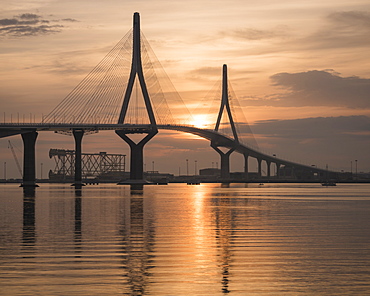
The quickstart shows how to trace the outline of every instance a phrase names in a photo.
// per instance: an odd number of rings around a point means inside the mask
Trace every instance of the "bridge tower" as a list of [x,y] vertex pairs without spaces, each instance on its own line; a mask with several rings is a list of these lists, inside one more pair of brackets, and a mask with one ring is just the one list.
[[218,116],[214,130],[218,132],[220,127],[221,121],[225,109],[226,107],[226,112],[228,119],[232,132],[234,139],[234,147],[230,148],[227,152],[222,151],[219,147],[223,147],[227,148],[226,143],[222,143],[222,141],[213,139],[211,142],[211,147],[220,155],[221,161],[221,179],[226,180],[230,178],[230,157],[231,153],[235,151],[236,148],[239,143],[239,141],[234,121],[229,102],[228,82],[227,71],[227,65],[225,64],[223,65],[222,88],[222,92],[221,103],[219,111]]
[[[140,16],[138,12],[135,12],[133,18],[133,45],[131,69],[127,87],[118,121],[118,124],[123,124],[127,113],[136,77],[139,80],[140,86],[149,120],[150,124],[146,127],[121,130],[115,130],[116,134],[122,138],[130,147],[130,183],[146,183],[143,179],[143,150],[146,143],[156,135],[158,131],[154,114],[150,98],[148,92],[145,80],[142,66],[141,51],[140,26]],[[147,134],[137,143],[130,138],[127,134]]]

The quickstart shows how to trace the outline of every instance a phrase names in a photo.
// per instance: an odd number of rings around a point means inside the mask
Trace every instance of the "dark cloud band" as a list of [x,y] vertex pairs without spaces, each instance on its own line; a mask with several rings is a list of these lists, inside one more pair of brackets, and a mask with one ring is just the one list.
[[[11,37],[18,37],[33,36],[49,34],[54,34],[60,32],[64,26],[59,23],[64,22],[77,22],[77,20],[71,18],[67,18],[60,20],[45,20],[42,16],[30,13],[25,13],[20,15],[9,18],[0,19],[0,37],[10,36]],[[49,25],[49,22],[58,23],[54,25]]]
[[274,98],[277,105],[288,106],[337,106],[351,108],[370,108],[369,96],[370,90],[370,79],[361,78],[356,76],[346,77],[342,77],[337,73],[328,70],[324,71],[315,70],[311,71],[296,73],[279,73],[270,77],[274,85],[285,89],[290,92],[278,95]]

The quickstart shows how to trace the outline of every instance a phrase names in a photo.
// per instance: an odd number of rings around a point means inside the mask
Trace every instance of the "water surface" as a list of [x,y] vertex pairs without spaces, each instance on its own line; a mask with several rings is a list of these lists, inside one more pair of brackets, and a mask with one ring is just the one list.
[[239,295],[370,295],[370,184],[340,184],[335,187],[323,187],[319,184],[231,184],[229,188],[224,188],[219,184],[206,184],[191,186],[183,184],[171,184],[167,186],[146,186],[143,191],[131,191],[129,187],[109,184],[84,187],[80,193],[68,185],[43,185],[36,189],[35,197],[23,195],[23,190],[16,185],[4,184],[0,186],[0,295],[220,295],[224,294]]

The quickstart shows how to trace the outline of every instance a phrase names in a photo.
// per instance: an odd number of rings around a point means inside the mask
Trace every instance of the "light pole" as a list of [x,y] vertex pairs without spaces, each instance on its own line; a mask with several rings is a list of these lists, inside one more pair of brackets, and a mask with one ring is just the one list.
[[195,160],[195,175],[197,175],[197,160]]
[[355,160],[355,174],[357,180],[357,160]]

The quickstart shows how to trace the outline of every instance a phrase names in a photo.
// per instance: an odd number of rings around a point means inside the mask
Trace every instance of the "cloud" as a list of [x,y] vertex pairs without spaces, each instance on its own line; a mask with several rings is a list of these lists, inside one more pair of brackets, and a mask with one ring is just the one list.
[[40,16],[35,14],[30,13],[26,13],[24,14],[19,15],[19,18],[22,19],[30,20],[42,18]]
[[338,28],[345,29],[349,29],[349,28],[353,29],[357,31],[360,30],[364,30],[369,31],[370,29],[370,12],[364,11],[345,11],[341,12],[336,12],[332,13],[327,16],[327,19],[337,26]]
[[71,22],[78,22],[78,20],[70,18],[64,18],[66,19],[62,19],[62,21]]
[[312,34],[299,40],[295,40],[300,47],[304,47],[310,49],[336,49],[343,48],[366,47],[370,45],[370,38],[368,38],[370,31],[370,13],[366,11],[344,11],[340,12],[335,12],[326,16],[326,22],[319,30]]
[[188,77],[192,78],[190,79],[202,80],[206,80],[213,79],[219,77],[221,77],[221,67],[210,67],[204,66],[206,67],[202,67],[194,69],[188,72]]
[[280,106],[338,106],[350,108],[370,108],[370,102],[369,98],[370,88],[370,79],[361,78],[356,76],[348,77],[342,77],[337,73],[331,70],[312,70],[312,71],[293,73],[279,73],[270,77],[274,85],[286,90],[287,92],[272,96],[269,100],[264,101],[265,104],[268,101],[271,105]]
[[[258,55],[275,53],[320,50],[318,51],[348,49],[368,47],[370,44],[370,12],[366,11],[338,11],[326,15],[323,19],[318,20],[320,23],[319,29],[303,35],[297,35],[296,29],[284,24],[266,29],[248,27],[227,31],[222,31],[217,34],[218,35],[202,39],[208,42],[220,39],[229,39],[236,44],[248,42],[248,47],[243,47],[240,54],[246,54],[246,53]],[[235,55],[235,46],[230,46]],[[255,46],[250,46],[252,41]],[[265,43],[269,46],[264,47]]]
[[[13,18],[11,19],[1,19],[0,21],[0,25],[3,26],[24,25],[34,25],[39,23],[41,22],[37,19],[20,20],[20,19]],[[43,21],[46,22],[48,21]]]
[[47,34],[53,33],[57,33],[61,31],[60,28],[64,27],[60,25],[48,26],[47,25],[33,26],[20,25],[18,26],[14,26],[2,28],[0,28],[0,35],[7,35],[19,37],[22,36],[31,36]]
[[[75,19],[67,18],[60,20],[45,20],[42,16],[30,13],[25,13],[12,17],[14,18],[8,18],[0,19],[0,37],[21,37],[42,35],[59,33],[65,27],[60,22],[78,22]],[[50,25],[50,22],[58,23],[59,24]]]
[[276,38],[285,37],[287,33],[286,32],[286,28],[284,27],[277,27],[277,28],[269,30],[264,30],[253,28],[247,28],[235,30],[231,32],[225,32],[224,34],[227,36],[231,36],[238,39],[252,41],[256,40],[260,40]]
[[252,127],[254,133],[268,137],[305,139],[310,138],[324,139],[336,137],[341,137],[341,138],[349,136],[359,138],[368,139],[370,134],[370,117],[362,115],[355,115],[354,116],[322,117],[297,119],[283,120],[263,120],[255,122]]

